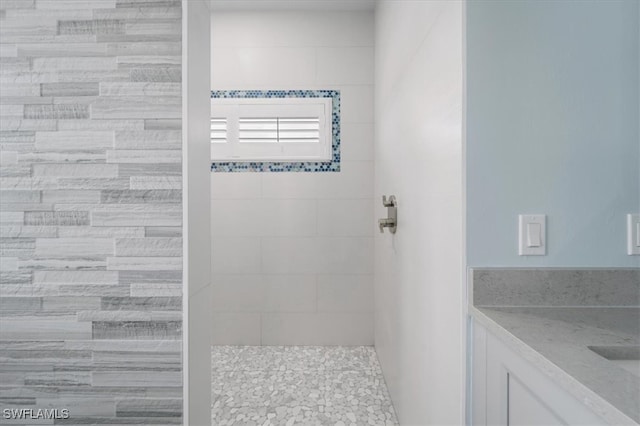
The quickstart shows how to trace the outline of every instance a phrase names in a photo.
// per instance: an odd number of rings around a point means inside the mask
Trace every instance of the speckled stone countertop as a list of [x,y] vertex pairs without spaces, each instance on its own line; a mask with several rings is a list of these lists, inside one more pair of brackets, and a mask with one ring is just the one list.
[[503,270],[507,274],[500,274],[500,270],[473,270],[470,315],[515,351],[609,423],[619,425],[640,423],[640,377],[622,368],[590,349],[601,347],[624,347],[632,350],[640,346],[640,269],[622,270]]

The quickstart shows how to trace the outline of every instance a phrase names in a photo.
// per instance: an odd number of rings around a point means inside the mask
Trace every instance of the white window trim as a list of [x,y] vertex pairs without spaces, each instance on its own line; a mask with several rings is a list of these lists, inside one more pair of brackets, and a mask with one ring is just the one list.
[[[333,140],[332,123],[332,98],[211,98],[211,118],[227,118],[227,143],[211,143],[211,161],[216,162],[306,162],[331,161],[333,152],[332,145]],[[258,118],[277,117],[298,118],[319,117],[319,142],[272,142],[268,143],[256,142],[239,142],[239,119],[240,115],[244,118]]]

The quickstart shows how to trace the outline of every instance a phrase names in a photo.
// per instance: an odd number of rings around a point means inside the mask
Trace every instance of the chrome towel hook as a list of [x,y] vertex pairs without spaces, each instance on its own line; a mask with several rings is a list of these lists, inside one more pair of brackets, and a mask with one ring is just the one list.
[[379,228],[381,233],[383,233],[385,228],[389,228],[390,233],[395,234],[397,227],[397,204],[395,196],[391,195],[388,200],[384,194],[382,200],[383,206],[387,207],[387,218],[383,219],[379,219]]

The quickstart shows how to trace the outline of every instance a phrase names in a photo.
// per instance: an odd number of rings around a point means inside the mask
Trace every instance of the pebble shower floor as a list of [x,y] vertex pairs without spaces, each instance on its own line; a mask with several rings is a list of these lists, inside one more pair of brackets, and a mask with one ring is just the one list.
[[283,426],[304,425],[359,426],[363,425],[382,426],[394,426],[398,424],[385,382],[373,347],[247,346],[212,346],[212,424],[216,426]]

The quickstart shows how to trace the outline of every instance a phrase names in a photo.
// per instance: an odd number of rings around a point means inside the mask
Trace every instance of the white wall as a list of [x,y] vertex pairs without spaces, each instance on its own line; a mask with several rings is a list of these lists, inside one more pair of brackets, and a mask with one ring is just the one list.
[[182,89],[183,123],[183,181],[185,213],[184,218],[184,310],[186,318],[183,330],[185,337],[184,353],[185,373],[183,381],[185,396],[184,425],[209,425],[211,421],[211,358],[210,337],[211,310],[208,302],[211,298],[211,281],[210,272],[211,258],[210,223],[210,204],[208,198],[201,195],[210,192],[209,165],[209,108],[210,102],[208,94],[210,55],[208,7],[205,0],[182,1],[183,11],[183,85]]
[[341,93],[341,173],[211,173],[213,258],[213,344],[346,344],[373,344],[373,156],[373,12],[351,12],[329,13],[282,12],[215,12],[212,16],[212,89],[338,89]]
[[[640,211],[639,66],[639,4],[637,0],[577,2],[544,2],[529,0],[520,2],[488,1],[469,1],[467,17],[468,21],[468,257],[470,266],[515,266],[638,267],[640,258],[626,255],[626,214]],[[517,253],[517,215],[523,213],[547,213],[547,256],[520,257]]]
[[425,2],[389,0],[379,3],[376,13],[375,217],[383,217],[386,212],[379,199],[384,194],[396,194],[398,201],[398,228],[396,234],[375,234],[375,345],[400,422],[404,425],[459,425],[464,423],[463,408],[464,397],[462,380],[464,359],[463,328],[462,159],[462,3],[453,1]]

